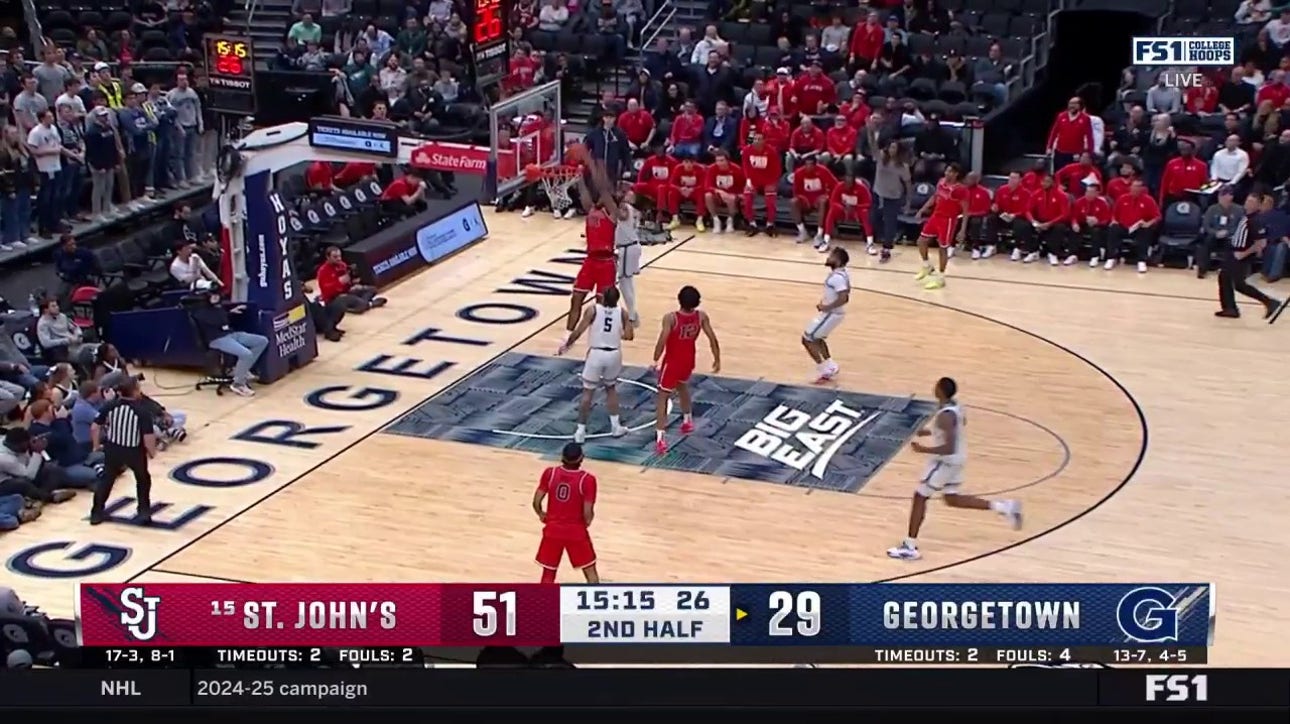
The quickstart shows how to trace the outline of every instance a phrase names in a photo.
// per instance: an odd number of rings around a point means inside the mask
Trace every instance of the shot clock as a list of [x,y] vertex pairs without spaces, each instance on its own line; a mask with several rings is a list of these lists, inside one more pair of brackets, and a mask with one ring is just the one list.
[[208,104],[211,110],[240,115],[253,115],[256,111],[255,61],[251,40],[247,37],[225,34],[210,34],[203,37],[209,83],[209,97]]
[[469,54],[476,85],[485,85],[496,81],[508,73],[509,47],[509,22],[512,0],[473,0],[468,10],[470,17],[466,19],[471,31]]

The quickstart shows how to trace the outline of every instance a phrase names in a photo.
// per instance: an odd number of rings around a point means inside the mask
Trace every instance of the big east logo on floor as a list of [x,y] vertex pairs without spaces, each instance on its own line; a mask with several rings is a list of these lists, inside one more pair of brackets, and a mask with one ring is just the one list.
[[882,412],[873,412],[866,416],[863,411],[848,406],[839,400],[833,400],[823,412],[813,414],[781,404],[733,443],[735,447],[801,471],[808,470],[815,478],[823,478],[831,460],[844,445],[861,430],[879,417]]

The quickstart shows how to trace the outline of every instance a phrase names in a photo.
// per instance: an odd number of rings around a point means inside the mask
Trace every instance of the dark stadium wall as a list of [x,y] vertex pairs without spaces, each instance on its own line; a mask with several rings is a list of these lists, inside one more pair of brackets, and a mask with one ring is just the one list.
[[[1055,45],[1050,56],[1045,75],[1032,90],[990,123],[986,134],[987,158],[995,163],[1017,157],[1022,154],[1042,152],[1050,120],[1072,95],[1086,96],[1086,102],[1099,104],[1089,110],[1099,113],[1114,100],[1121,73],[1131,62],[1131,39],[1136,35],[1152,35],[1155,19],[1136,12],[1092,10],[1073,10],[1060,13],[1056,18]],[[991,162],[987,168],[996,168]]]

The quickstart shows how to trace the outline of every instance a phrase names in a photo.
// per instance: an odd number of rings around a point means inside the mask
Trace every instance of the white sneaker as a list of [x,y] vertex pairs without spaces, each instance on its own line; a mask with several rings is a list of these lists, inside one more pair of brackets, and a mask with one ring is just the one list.
[[1057,266],[1061,263],[1058,258],[1055,254],[1050,253],[1047,255],[1050,266]]
[[1142,274],[1147,272],[1147,264],[1141,261],[1137,263],[1137,272]]
[[947,248],[947,254],[948,258],[953,258],[957,251],[957,246],[952,245]]
[[734,233],[735,229],[735,221],[733,217],[726,218],[725,227],[725,233]]
[[555,219],[559,220],[564,218],[563,213],[557,209],[552,212]]
[[917,560],[921,558],[921,554],[917,548],[907,546],[903,542],[901,545],[887,550],[887,555],[892,558],[911,561]]
[[811,238],[806,231],[798,231],[796,238],[796,243],[800,244],[807,243]]
[[1020,502],[1015,500],[1004,501],[1005,507],[1002,513],[1007,519],[1011,527],[1015,530],[1020,530],[1023,524],[1022,507]]
[[1089,268],[1096,268],[1101,262],[1100,258],[1096,257],[1091,258],[1089,262]]
[[973,248],[970,255],[972,260],[978,260],[982,258],[981,253],[979,249]]
[[587,435],[585,429],[579,428],[575,430],[573,438],[574,442],[580,444],[585,443]]
[[875,244],[871,243],[867,243],[866,248],[866,253],[871,256],[875,256],[879,253],[878,248]]
[[521,218],[529,218],[534,214],[534,210],[532,206],[525,206],[521,213]]
[[1022,259],[1023,263],[1032,263],[1038,260],[1040,256],[1038,252],[1031,252]]
[[982,259],[987,259],[995,255],[997,250],[995,246],[989,244],[982,253],[981,256]]
[[1103,268],[1106,270],[1112,270],[1116,266],[1117,260],[1114,258],[1108,258],[1105,262]]
[[251,397],[255,395],[254,391],[244,384],[241,385],[235,384],[230,387],[231,391],[240,396],[247,397]]
[[571,207],[563,213],[562,218],[567,220],[573,218],[576,214],[576,208]]
[[1068,266],[1075,265],[1078,261],[1078,257],[1073,254],[1067,257],[1063,262],[1063,265]]
[[1022,259],[1022,253],[1020,249],[1014,248],[1011,253],[1010,260],[1015,262]]
[[820,253],[825,253],[829,251],[829,244],[819,237],[816,237],[814,244],[815,250]]
[[625,426],[619,425],[611,429],[612,436],[617,438],[625,436],[629,431]]

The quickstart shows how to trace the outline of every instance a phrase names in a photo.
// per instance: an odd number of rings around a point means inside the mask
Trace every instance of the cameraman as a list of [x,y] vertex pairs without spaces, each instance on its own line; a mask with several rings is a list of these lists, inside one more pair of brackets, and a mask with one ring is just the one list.
[[246,397],[255,395],[248,384],[251,369],[268,346],[269,340],[262,335],[233,329],[229,314],[240,314],[246,310],[245,305],[238,304],[226,309],[219,292],[208,280],[198,280],[195,284],[195,291],[202,295],[203,302],[190,309],[189,314],[200,329],[210,348],[231,355],[237,359],[233,372],[233,383],[230,389],[236,394]]
[[320,300],[325,307],[330,310],[337,306],[349,313],[362,314],[370,309],[384,306],[388,302],[385,298],[377,296],[375,287],[354,283],[354,269],[344,262],[340,247],[332,246],[326,250],[326,259],[317,272],[317,278]]

